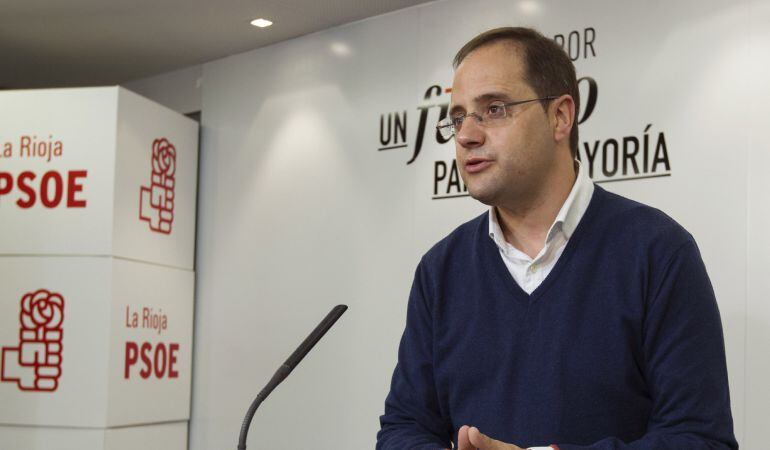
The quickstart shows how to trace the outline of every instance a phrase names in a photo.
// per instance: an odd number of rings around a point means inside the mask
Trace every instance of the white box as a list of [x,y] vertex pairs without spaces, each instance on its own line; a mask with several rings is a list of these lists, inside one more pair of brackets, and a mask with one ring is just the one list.
[[[100,428],[185,420],[189,419],[191,367],[194,274],[190,271],[107,257],[0,257],[0,269],[4,282],[0,284],[0,402],[0,424]],[[18,354],[25,355],[26,363],[18,359]]]
[[0,254],[27,255],[112,255],[189,269],[193,269],[197,175],[198,123],[120,87],[104,87],[0,92],[0,220],[4,225],[0,240]]
[[164,450],[185,450],[187,446],[187,422],[177,422],[152,425],[107,429],[50,428],[38,427],[0,426],[0,447],[4,450]]

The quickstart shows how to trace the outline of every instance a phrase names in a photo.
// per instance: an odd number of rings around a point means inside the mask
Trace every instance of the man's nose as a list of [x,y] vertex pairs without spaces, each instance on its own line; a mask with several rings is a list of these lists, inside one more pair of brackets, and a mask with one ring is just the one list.
[[461,127],[456,133],[455,137],[458,144],[465,148],[474,148],[484,144],[485,134],[483,127],[479,123],[477,117],[470,115],[464,119]]

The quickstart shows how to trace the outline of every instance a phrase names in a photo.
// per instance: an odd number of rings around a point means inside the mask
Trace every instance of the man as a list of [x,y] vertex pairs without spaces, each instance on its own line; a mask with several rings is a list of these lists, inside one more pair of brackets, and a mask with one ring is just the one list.
[[455,137],[457,162],[472,197],[490,206],[489,212],[464,224],[433,247],[419,262],[410,296],[406,324],[377,442],[377,449],[518,449],[529,446],[566,450],[655,449],[737,449],[733,432],[721,322],[710,282],[693,237],[664,213],[595,187],[576,159],[578,144],[576,116],[579,100],[573,63],[555,43],[531,29],[504,28],[488,31],[470,41],[457,53],[449,117],[438,126],[444,135]]

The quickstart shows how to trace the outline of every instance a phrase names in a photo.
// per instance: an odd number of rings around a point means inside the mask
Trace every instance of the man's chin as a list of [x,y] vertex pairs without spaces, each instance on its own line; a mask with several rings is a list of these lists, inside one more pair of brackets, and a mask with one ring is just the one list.
[[491,206],[495,205],[495,199],[496,197],[493,192],[487,191],[483,189],[475,189],[469,186],[468,189],[469,195],[476,200],[486,205]]

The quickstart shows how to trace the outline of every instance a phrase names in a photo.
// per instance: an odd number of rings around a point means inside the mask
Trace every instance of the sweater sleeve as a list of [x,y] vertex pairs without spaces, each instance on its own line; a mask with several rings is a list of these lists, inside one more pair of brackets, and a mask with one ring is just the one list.
[[397,364],[392,377],[391,388],[385,402],[385,412],[380,418],[381,428],[377,436],[376,450],[395,450],[412,449],[429,450],[451,448],[451,426],[440,412],[433,374],[433,345],[432,318],[426,294],[430,289],[422,262],[417,268],[408,303],[406,325],[400,344]]
[[636,450],[685,449],[737,449],[738,445],[734,437],[721,321],[714,293],[696,243],[690,240],[676,251],[657,278],[656,287],[647,305],[642,337],[645,365],[643,369],[653,403],[646,434],[636,441],[626,443],[614,437],[608,437],[590,445],[577,445],[566,443],[557,443],[560,450],[611,450],[632,449]]

